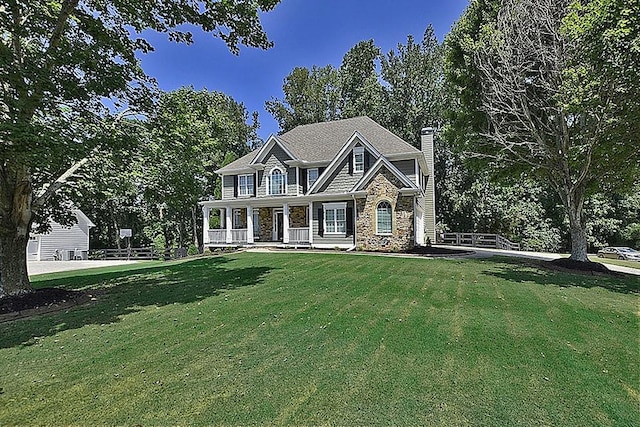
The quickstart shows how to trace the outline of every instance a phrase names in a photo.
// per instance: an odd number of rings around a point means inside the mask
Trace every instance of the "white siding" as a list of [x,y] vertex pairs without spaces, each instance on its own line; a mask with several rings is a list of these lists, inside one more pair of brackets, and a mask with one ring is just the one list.
[[69,251],[89,251],[89,228],[87,224],[80,219],[78,224],[74,224],[71,228],[66,228],[55,222],[51,222],[51,232],[39,236],[40,242],[40,260],[52,260],[56,250],[61,251],[64,259],[68,259]]

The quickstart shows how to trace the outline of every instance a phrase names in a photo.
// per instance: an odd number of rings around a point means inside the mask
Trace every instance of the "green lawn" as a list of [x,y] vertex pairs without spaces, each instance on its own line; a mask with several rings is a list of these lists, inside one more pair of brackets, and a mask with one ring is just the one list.
[[640,280],[636,276],[618,279],[554,273],[509,260],[436,260],[328,254],[247,253],[179,262],[145,264],[117,269],[35,276],[35,285],[91,289],[98,301],[69,311],[0,324],[0,425],[24,424],[75,425],[359,425],[632,426],[640,421]]
[[631,268],[640,269],[640,262],[636,261],[631,261],[621,260],[606,258],[599,258],[596,256],[589,256],[589,259],[594,262],[598,262],[606,264],[610,264],[627,267]]

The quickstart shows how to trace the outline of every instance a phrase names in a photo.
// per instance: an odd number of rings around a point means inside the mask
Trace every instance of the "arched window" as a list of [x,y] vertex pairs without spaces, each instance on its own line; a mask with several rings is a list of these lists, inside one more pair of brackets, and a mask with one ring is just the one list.
[[376,234],[392,234],[392,209],[391,204],[387,201],[382,201],[377,204],[376,210]]
[[270,173],[270,177],[269,194],[273,195],[286,194],[286,176],[279,168],[274,168]]

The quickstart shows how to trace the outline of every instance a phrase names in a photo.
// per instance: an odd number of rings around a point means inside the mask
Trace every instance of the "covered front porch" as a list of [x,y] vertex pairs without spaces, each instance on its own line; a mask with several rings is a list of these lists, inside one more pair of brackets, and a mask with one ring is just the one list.
[[204,218],[203,237],[204,246],[214,247],[261,245],[310,246],[312,242],[312,235],[310,227],[309,205],[291,205],[286,203],[281,205],[265,207],[255,207],[250,205],[243,207],[233,207],[229,206],[220,208],[203,207]]

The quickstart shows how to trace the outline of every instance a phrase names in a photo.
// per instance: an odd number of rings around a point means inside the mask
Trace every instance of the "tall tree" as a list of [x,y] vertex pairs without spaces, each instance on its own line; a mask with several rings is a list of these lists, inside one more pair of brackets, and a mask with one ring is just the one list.
[[278,122],[282,132],[288,131],[299,125],[334,120],[341,117],[340,106],[341,102],[340,93],[340,84],[338,71],[331,65],[323,67],[314,66],[310,69],[303,67],[297,67],[285,78],[283,86],[284,100],[274,98],[266,102],[266,110],[270,112]]
[[169,246],[176,242],[181,247],[191,242],[198,246],[201,235],[198,231],[198,218],[202,217],[197,203],[203,196],[212,195],[220,182],[214,171],[222,166],[226,156],[231,153],[236,157],[246,154],[252,142],[256,140],[257,123],[248,124],[249,116],[244,106],[223,93],[204,90],[196,91],[191,86],[161,95],[156,111],[149,118],[150,142],[142,149],[142,157],[146,162],[144,182],[144,196],[163,231],[165,243]]
[[603,187],[610,189],[628,187],[640,167],[640,107],[635,101],[640,95],[637,73],[640,62],[639,36],[640,20],[633,5],[621,0],[594,0],[586,2],[563,0],[505,0],[498,9],[495,2],[473,1],[447,40],[449,48],[447,77],[460,95],[458,123],[463,123],[457,136],[467,149],[484,156],[495,165],[519,173],[526,170],[549,183],[561,199],[569,219],[571,239],[571,259],[587,262],[587,241],[583,211],[585,197]]
[[345,54],[339,69],[342,107],[342,118],[356,117],[365,115],[377,120],[382,120],[382,100],[384,91],[377,72],[377,64],[382,58],[381,49],[375,45],[371,39],[358,43]]
[[191,43],[192,35],[183,29],[190,24],[224,40],[233,52],[237,52],[239,44],[267,48],[271,45],[260,24],[259,11],[271,10],[280,0],[170,1],[156,2],[108,0],[100,1],[67,0],[40,2],[21,0],[7,0],[0,8],[0,159],[0,253],[2,260],[0,267],[0,296],[31,290],[26,268],[26,246],[31,226],[41,212],[45,212],[56,192],[77,169],[99,141],[92,137],[94,128],[109,114],[100,101],[105,97],[114,99],[117,105],[142,106],[149,95],[150,80],[140,68],[136,53],[150,51],[153,47],[141,36],[146,29],[168,34],[171,41]]
[[429,24],[421,41],[417,44],[412,35],[408,36],[406,45],[398,44],[397,51],[390,51],[382,62],[382,77],[386,84],[386,98],[384,103],[386,114],[383,123],[402,138],[418,147],[420,143],[420,131],[425,125],[439,127],[442,122],[442,85],[443,81],[442,60],[442,48],[435,35],[433,27]]

